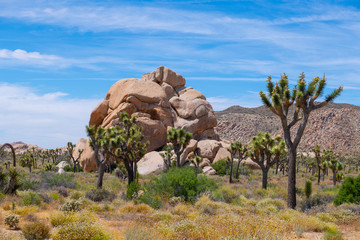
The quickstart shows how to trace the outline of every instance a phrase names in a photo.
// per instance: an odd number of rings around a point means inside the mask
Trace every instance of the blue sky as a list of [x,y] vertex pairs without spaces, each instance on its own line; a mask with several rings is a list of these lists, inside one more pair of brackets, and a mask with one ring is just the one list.
[[85,137],[84,127],[88,122],[90,112],[105,95],[110,86],[119,79],[131,77],[140,77],[143,73],[152,71],[162,64],[185,76],[188,85],[204,93],[216,111],[235,105],[251,107],[262,105],[257,92],[265,89],[265,79],[270,74],[275,80],[284,72],[288,74],[291,83],[295,83],[300,72],[305,72],[308,79],[326,74],[330,90],[340,85],[344,86],[344,93],[335,101],[360,105],[360,4],[356,1],[215,1],[208,0],[178,1],[59,1],[0,0],[0,143],[20,140],[49,148],[65,145],[67,141],[77,142],[79,137]]

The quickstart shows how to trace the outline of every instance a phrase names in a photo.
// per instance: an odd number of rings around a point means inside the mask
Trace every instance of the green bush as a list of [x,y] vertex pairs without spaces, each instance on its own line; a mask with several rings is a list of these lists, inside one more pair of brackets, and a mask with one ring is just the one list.
[[42,200],[42,198],[36,193],[31,191],[27,191],[22,197],[23,203],[25,206],[34,205],[40,205]]
[[[74,171],[74,167],[70,166],[71,165],[66,165],[63,169],[65,170],[63,171],[69,172],[73,172]],[[83,172],[83,170],[81,166],[79,168],[80,173],[81,172]],[[77,167],[75,167],[75,171],[77,172]]]
[[220,160],[210,165],[214,168],[214,171],[215,169],[217,175],[222,176],[226,175],[228,171],[228,164],[226,160],[224,159],[220,159]]
[[138,193],[140,189],[140,184],[136,181],[132,181],[134,182],[131,182],[127,189],[126,196],[127,199],[129,200],[137,198]]
[[86,193],[85,196],[87,198],[95,202],[107,201],[111,201],[115,199],[115,194],[114,194],[109,191],[105,189],[92,189],[91,191]]
[[80,207],[81,203],[77,200],[73,199],[71,199],[67,201],[60,207],[61,212],[62,211],[70,212],[75,212],[80,211]]
[[27,240],[40,240],[49,239],[50,237],[50,227],[47,225],[41,222],[32,222],[34,223],[29,223],[25,225],[22,229],[22,232]]
[[210,179],[205,176],[196,174],[193,168],[189,167],[184,167],[182,168],[172,168],[166,173],[162,173],[159,178],[154,181],[149,185],[147,189],[151,189],[157,194],[164,198],[168,199],[174,196],[177,197],[182,197],[186,201],[195,202],[196,196],[203,192],[207,191],[211,191],[215,189],[216,185],[214,181]]
[[360,174],[357,178],[349,177],[345,178],[345,179],[342,184],[338,194],[335,199],[333,203],[337,206],[340,205],[344,203],[353,203],[360,204]]
[[5,214],[4,220],[4,224],[10,228],[16,229],[18,228],[19,220],[19,216],[14,214],[7,214],[6,216]]
[[142,203],[146,204],[155,209],[159,209],[162,207],[162,203],[160,197],[156,195],[156,192],[155,192],[150,189],[145,189],[144,194],[140,197],[139,202]]

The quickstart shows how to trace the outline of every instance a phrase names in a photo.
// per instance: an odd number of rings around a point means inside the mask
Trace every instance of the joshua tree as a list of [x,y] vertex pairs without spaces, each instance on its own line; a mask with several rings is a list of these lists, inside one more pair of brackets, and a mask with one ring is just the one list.
[[8,143],[3,144],[0,148],[0,150],[4,149],[5,147],[9,147],[11,150],[13,157],[13,167],[16,167],[16,156],[15,151],[12,145]]
[[164,153],[159,154],[161,155],[163,159],[165,164],[166,170],[167,171],[172,167],[173,155],[172,151],[173,149],[172,145],[166,144],[168,145],[165,145],[163,149],[166,152]]
[[181,167],[180,158],[181,155],[184,151],[192,138],[192,134],[183,129],[177,129],[173,128],[167,132],[167,137],[168,141],[172,144],[174,151],[176,155],[177,165],[177,167]]
[[265,133],[259,132],[256,136],[252,137],[252,141],[249,147],[250,149],[249,154],[250,158],[260,166],[262,171],[262,188],[267,189],[267,184],[268,172],[271,167],[279,160],[280,156],[285,154],[285,143],[281,137],[271,138],[270,133]]
[[74,148],[77,146],[71,142],[68,142],[67,145],[67,150],[70,157],[73,163],[73,172],[75,173],[77,168],[78,173],[79,172],[80,172],[79,164],[79,160],[83,151],[82,149],[78,149],[78,155],[75,159],[74,154]]
[[236,141],[238,142],[231,143],[230,148],[227,148],[227,149],[230,153],[231,156],[228,162],[229,162],[229,167],[230,171],[229,178],[229,183],[232,183],[233,181],[232,176],[233,178],[233,170],[234,158],[238,158],[238,162],[236,172],[235,171],[235,176],[238,180],[239,175],[238,174],[239,168],[241,161],[245,159],[247,155],[247,146],[242,144],[243,143]]
[[16,168],[9,168],[8,171],[8,182],[4,189],[4,193],[7,194],[16,194],[16,190],[20,187],[19,180],[19,175],[20,175]]
[[324,151],[325,156],[324,156],[326,160],[326,166],[330,169],[332,170],[333,174],[333,184],[335,187],[337,180],[337,175],[341,176],[339,174],[339,173],[343,168],[343,164],[339,160],[332,150],[328,150]]
[[[296,156],[297,148],[303,135],[305,129],[311,112],[324,106],[335,99],[342,91],[342,87],[337,88],[330,94],[326,96],[324,101],[319,103],[314,102],[323,94],[325,88],[326,82],[325,76],[321,78],[317,77],[313,78],[309,84],[306,84],[304,73],[300,74],[298,84],[294,88],[292,92],[289,88],[288,78],[286,74],[282,75],[280,81],[274,85],[274,84],[270,75],[267,80],[268,96],[261,90],[260,95],[261,99],[265,106],[269,108],[275,115],[279,116],[282,125],[285,141],[289,152],[288,157],[289,157],[288,182],[288,193],[287,204],[289,208],[296,208]],[[299,122],[300,122],[295,134],[291,136],[291,128],[295,126]],[[295,105],[292,118],[289,110],[292,105]]]
[[20,165],[23,167],[27,167],[29,168],[29,172],[31,173],[31,169],[32,169],[34,163],[34,159],[35,157],[33,153],[29,150],[28,150],[24,153],[23,153],[20,159]]
[[311,149],[314,153],[315,154],[316,166],[318,173],[318,184],[320,184],[321,174],[321,170],[324,170],[325,166],[324,161],[324,157],[325,156],[321,155],[321,150],[319,145],[315,145],[317,146]]
[[48,150],[39,150],[38,156],[41,158],[42,165],[44,165],[45,161],[45,159],[49,157],[49,153]]
[[126,112],[121,112],[120,117],[121,123],[112,128],[106,129],[104,136],[100,143],[105,152],[110,155],[122,160],[124,164],[128,174],[128,185],[137,180],[137,162],[144,156],[146,152],[146,148],[149,142],[142,143],[144,136],[141,134],[142,128],[141,126],[137,126],[135,117],[130,118]]
[[195,171],[196,173],[200,173],[201,172],[200,168],[200,164],[203,160],[203,158],[202,158],[197,155],[195,155],[195,157],[189,159],[189,161],[195,165]]
[[98,170],[98,175],[97,188],[101,190],[103,183],[103,179],[105,168],[105,167],[107,160],[104,156],[102,147],[101,147],[103,139],[105,138],[105,129],[100,127],[97,127],[96,132],[94,126],[86,126],[86,130],[87,134],[90,138],[89,144],[90,146],[94,151],[94,155]]

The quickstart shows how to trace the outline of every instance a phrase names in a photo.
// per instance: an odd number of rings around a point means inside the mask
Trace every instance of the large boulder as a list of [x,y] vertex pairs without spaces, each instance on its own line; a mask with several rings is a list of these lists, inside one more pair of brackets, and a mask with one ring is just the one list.
[[221,146],[221,144],[219,141],[207,139],[205,140],[200,140],[197,145],[197,150],[200,157],[209,159],[211,161],[214,159],[217,153]]
[[85,146],[87,142],[87,139],[83,138],[80,138],[77,143],[74,149],[73,155],[75,159],[77,159],[79,155],[79,150],[84,150]]
[[92,172],[97,170],[97,165],[95,159],[95,155],[93,150],[90,146],[89,144],[89,140],[87,140],[85,144],[84,150],[81,156],[80,160],[80,164],[84,171],[88,172]]
[[228,149],[221,147],[218,151],[213,161],[213,163],[214,163],[222,159],[231,158],[231,155],[229,151],[226,150]]
[[109,106],[109,101],[107,100],[103,100],[98,104],[92,112],[90,116],[89,125],[92,125],[96,126],[100,125],[104,119],[107,115]]
[[159,152],[153,151],[146,154],[145,155],[137,164],[137,167],[139,174],[143,175],[147,175],[153,173],[162,171],[166,168],[165,167],[164,161]]
[[[197,146],[197,140],[204,140],[209,139],[218,140],[218,136],[214,130],[217,125],[217,121],[212,107],[205,97],[202,93],[190,87],[185,86],[186,82],[184,77],[163,65],[153,72],[144,74],[141,79],[133,78],[124,79],[120,80],[111,86],[106,95],[103,101],[100,102],[91,113],[89,124],[98,127],[109,128],[120,124],[119,116],[121,112],[125,111],[131,116],[137,116],[137,124],[143,127],[144,141],[149,141],[148,152],[162,149],[167,142],[167,130],[172,127],[185,129],[193,134],[194,139],[181,156],[181,163],[184,164],[187,160],[188,156],[193,156]],[[84,151],[80,159],[80,163],[83,167],[85,171],[92,171],[96,170],[96,165],[93,150],[85,143]],[[215,157],[217,147],[209,154],[204,155],[211,160]]]

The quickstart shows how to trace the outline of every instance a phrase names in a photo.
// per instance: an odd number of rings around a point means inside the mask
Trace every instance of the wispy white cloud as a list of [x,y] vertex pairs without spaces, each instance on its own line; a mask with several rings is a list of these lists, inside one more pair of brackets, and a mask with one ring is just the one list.
[[98,99],[82,99],[68,98],[66,93],[58,92],[54,92],[43,94],[38,94],[35,89],[27,87],[6,83],[0,83],[0,107],[1,111],[0,132],[0,142],[24,141],[24,142],[37,144],[43,147],[53,148],[66,145],[67,141],[77,142],[79,137],[85,137],[85,127],[88,123],[90,114],[92,110],[100,100]]

